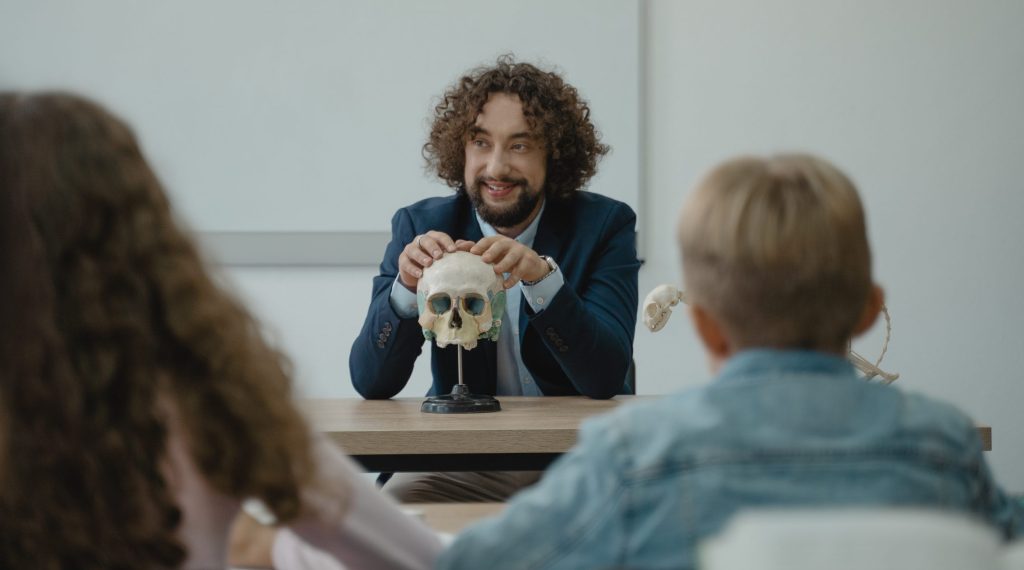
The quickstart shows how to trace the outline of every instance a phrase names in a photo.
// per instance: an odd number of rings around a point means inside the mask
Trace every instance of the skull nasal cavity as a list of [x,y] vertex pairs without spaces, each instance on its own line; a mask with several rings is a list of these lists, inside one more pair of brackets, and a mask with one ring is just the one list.
[[449,324],[450,328],[462,328],[462,321],[460,311],[456,309],[452,311],[452,317]]

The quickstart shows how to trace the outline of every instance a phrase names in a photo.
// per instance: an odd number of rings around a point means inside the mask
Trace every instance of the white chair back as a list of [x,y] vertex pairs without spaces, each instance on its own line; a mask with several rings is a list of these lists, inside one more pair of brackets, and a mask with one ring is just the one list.
[[1002,570],[1002,549],[999,536],[995,530],[964,515],[943,511],[916,509],[854,508],[850,509],[816,509],[748,511],[737,515],[720,534],[701,543],[699,551],[700,570]]
[[1004,549],[1003,558],[1003,570],[1024,570],[1024,538],[1011,543]]

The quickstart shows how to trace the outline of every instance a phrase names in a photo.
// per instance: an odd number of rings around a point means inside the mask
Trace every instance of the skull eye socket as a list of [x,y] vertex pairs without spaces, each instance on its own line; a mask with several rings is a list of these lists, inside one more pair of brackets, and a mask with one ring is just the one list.
[[436,314],[442,314],[448,312],[452,306],[451,298],[443,293],[430,298],[428,301],[431,311]]
[[466,296],[462,301],[463,309],[470,314],[474,316],[478,316],[482,314],[486,307],[486,301],[480,296],[471,294]]

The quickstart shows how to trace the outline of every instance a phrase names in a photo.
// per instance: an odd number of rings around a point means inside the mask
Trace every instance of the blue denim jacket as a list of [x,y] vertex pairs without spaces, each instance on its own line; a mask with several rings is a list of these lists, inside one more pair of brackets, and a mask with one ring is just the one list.
[[995,485],[982,454],[982,443],[971,420],[948,404],[860,379],[845,359],[816,352],[751,350],[728,359],[718,378],[708,386],[671,395],[654,402],[625,406],[583,425],[578,446],[555,462],[538,485],[515,496],[501,516],[483,521],[460,534],[438,563],[440,568],[488,569],[694,568],[696,543],[719,530],[736,511],[762,506],[855,505],[925,506],[970,512],[1000,529],[1010,539],[1022,531],[1024,511]]

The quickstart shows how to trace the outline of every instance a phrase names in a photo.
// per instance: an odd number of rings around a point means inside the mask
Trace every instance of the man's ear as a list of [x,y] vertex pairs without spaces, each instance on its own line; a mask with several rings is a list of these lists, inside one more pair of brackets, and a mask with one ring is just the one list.
[[695,329],[709,355],[714,359],[723,360],[731,355],[732,348],[719,321],[700,305],[690,302],[690,310]]
[[852,337],[859,336],[870,329],[874,324],[880,314],[884,301],[884,292],[882,288],[873,283],[859,319],[853,331]]

